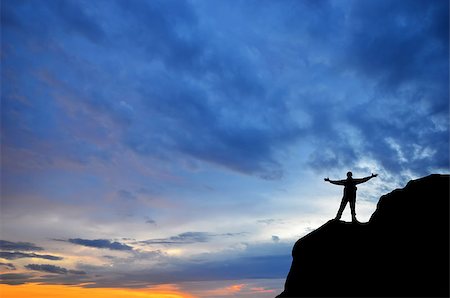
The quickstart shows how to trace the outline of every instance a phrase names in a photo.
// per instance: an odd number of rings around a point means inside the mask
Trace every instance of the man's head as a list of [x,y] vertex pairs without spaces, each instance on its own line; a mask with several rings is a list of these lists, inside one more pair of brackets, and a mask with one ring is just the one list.
[[347,178],[352,178],[352,172],[350,171],[348,172],[347,173]]

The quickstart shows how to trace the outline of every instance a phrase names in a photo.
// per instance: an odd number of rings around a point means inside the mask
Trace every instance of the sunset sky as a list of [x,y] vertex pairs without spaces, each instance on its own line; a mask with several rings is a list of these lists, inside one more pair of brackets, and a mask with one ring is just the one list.
[[[380,196],[430,173],[449,173],[449,4],[447,0],[347,0],[325,1],[206,0],[122,1],[116,0],[36,1],[2,0],[1,5],[1,153],[0,292],[7,297],[48,297],[51,292],[66,297],[154,297],[158,298],[227,297],[273,297],[281,292],[291,263],[291,249],[296,240],[336,216],[343,188],[324,182],[322,178],[343,179],[350,169],[356,178],[378,173],[378,177],[358,187],[357,215],[360,221],[368,221]],[[343,220],[350,220],[350,210],[345,209]]]

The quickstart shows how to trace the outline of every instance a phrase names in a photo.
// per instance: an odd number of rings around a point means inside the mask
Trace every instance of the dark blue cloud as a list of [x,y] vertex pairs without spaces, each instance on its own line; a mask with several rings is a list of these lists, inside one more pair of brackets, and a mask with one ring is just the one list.
[[179,242],[187,243],[202,242],[206,242],[209,240],[210,236],[208,233],[204,232],[187,232],[174,236],[173,236],[167,239],[176,243]]
[[[309,165],[319,170],[334,168],[351,168],[362,158],[367,157],[378,161],[386,170],[395,173],[408,169],[419,175],[423,175],[437,168],[448,168],[449,163],[448,123],[449,98],[448,93],[448,3],[444,1],[437,2],[421,1],[387,1],[367,2],[353,1],[344,24],[343,19],[337,18],[335,25],[339,28],[338,33],[341,39],[340,47],[336,48],[335,62],[338,70],[353,73],[360,82],[369,86],[375,86],[374,93],[368,100],[361,101],[350,93],[344,101],[331,98],[323,102],[316,102],[306,107],[313,118],[311,131],[319,149],[312,153]],[[355,139],[359,145],[355,146]],[[327,13],[325,7],[323,13]]]
[[32,33],[50,39],[55,33],[60,34],[78,34],[92,42],[101,42],[105,35],[99,23],[95,21],[94,16],[90,16],[79,2],[71,1],[42,3],[38,4],[33,1],[22,1],[18,2],[12,1],[5,1],[2,6],[2,24],[9,27],[10,26],[17,30],[22,30],[22,33]]
[[112,250],[126,251],[134,249],[132,247],[122,243],[105,239],[97,239],[91,240],[85,239],[75,238],[73,239],[68,239],[67,241],[71,243],[89,247],[100,248],[104,248]]
[[139,243],[148,244],[185,244],[200,243],[209,242],[212,238],[217,237],[230,237],[238,235],[242,235],[244,233],[234,233],[216,234],[205,232],[185,232],[176,236],[172,236],[167,238],[151,239],[143,241],[139,241]]
[[270,219],[265,219],[257,220],[257,224],[258,223],[266,225],[270,225],[284,223],[283,220],[279,219],[268,218]]
[[181,260],[171,259],[170,262],[174,268],[168,270],[150,269],[139,273],[133,272],[125,274],[121,273],[111,279],[104,279],[96,281],[89,287],[105,287],[115,285],[115,278],[119,278],[123,286],[131,286],[154,284],[170,282],[206,281],[221,280],[265,279],[270,279],[275,278],[280,279],[285,278],[289,270],[292,259],[288,252],[287,254],[274,254],[262,255],[250,257],[233,257],[226,260]]
[[11,260],[22,258],[37,258],[51,260],[61,260],[64,258],[60,257],[51,255],[39,254],[32,253],[12,252],[0,251],[0,258]]
[[7,273],[3,274],[0,274],[0,283],[4,284],[15,285],[25,284],[31,280],[33,276],[29,274],[19,273]]
[[[273,242],[264,244],[249,246],[243,251],[233,254],[221,255],[221,253],[213,253],[197,255],[191,259],[178,258],[170,257],[158,251],[144,253],[140,252],[130,258],[125,259],[115,258],[109,258],[114,264],[141,262],[157,256],[163,266],[161,267],[157,265],[138,271],[128,271],[124,272],[117,268],[114,275],[104,275],[106,268],[101,266],[80,265],[80,269],[87,270],[93,274],[96,272],[102,273],[102,278],[99,279],[93,278],[87,287],[107,287],[115,285],[119,280],[122,287],[140,287],[145,285],[172,282],[227,280],[284,278],[288,272],[291,264],[292,258],[290,254],[292,243]],[[41,281],[45,283],[50,283],[55,281],[50,276],[48,280],[44,278]],[[172,266],[168,267],[164,264],[169,264]]]
[[148,244],[186,244],[202,242],[207,242],[210,240],[211,234],[206,232],[186,232],[179,234],[179,235],[166,238],[155,239],[151,239],[143,241],[139,242],[141,243]]
[[[52,140],[55,144],[50,160],[58,156],[85,165],[93,161],[112,162],[112,152],[124,146],[139,154],[168,161],[184,159],[200,160],[242,173],[272,179],[282,178],[286,166],[280,155],[294,146],[312,147],[308,165],[316,169],[351,167],[366,156],[376,159],[389,171],[399,171],[409,166],[398,160],[397,153],[387,139],[398,142],[414,171],[445,166],[448,160],[448,138],[442,138],[448,131],[448,3],[444,1],[418,1],[337,2],[327,1],[240,2],[238,12],[228,3],[193,3],[185,1],[102,2],[96,7],[71,1],[38,5],[32,1],[19,4],[9,1],[4,9],[6,72],[22,74],[7,77],[2,115],[2,127],[7,145],[35,149],[37,140]],[[433,157],[411,158],[432,143],[437,145]],[[35,49],[43,61],[32,59],[27,43],[41,44]],[[92,142],[96,138],[116,135],[107,142]],[[303,125],[296,112],[302,112],[308,120]],[[77,138],[63,127],[76,127]],[[17,99],[19,95],[33,101],[31,105]],[[359,132],[354,137],[349,130]]]
[[[143,96],[143,103],[146,109],[146,116],[130,128],[125,136],[125,143],[138,153],[152,155],[170,155],[181,153],[191,157],[224,166],[243,173],[254,174],[269,178],[281,176],[281,167],[273,156],[278,147],[295,140],[298,132],[294,123],[285,114],[286,108],[281,100],[270,95],[263,81],[255,76],[255,69],[240,48],[230,48],[230,52],[223,49],[230,46],[223,43],[219,45],[210,39],[198,35],[199,31],[207,35],[198,28],[192,8],[187,5],[180,6],[186,11],[181,14],[179,4],[176,8],[165,13],[166,5],[150,5],[140,3],[138,8],[134,7],[128,9],[138,10],[136,21],[141,26],[149,29],[149,35],[136,37],[139,41],[150,45],[151,58],[160,57],[168,68],[177,65],[177,70],[182,67],[183,73],[172,73],[146,80],[140,80],[140,91]],[[164,36],[160,44],[167,52],[155,47],[156,41],[151,35]],[[187,43],[196,45],[193,51],[185,50]],[[183,28],[183,36],[176,32],[178,27]],[[156,12],[158,17],[148,18]],[[189,42],[184,39],[186,35],[190,37]],[[198,85],[206,84],[207,89]],[[142,13],[148,11],[142,18]]]
[[[159,86],[149,86],[145,92],[145,105],[151,118],[147,121],[137,123],[127,133],[125,141],[132,149],[141,154],[169,156],[180,153],[186,156],[220,165],[239,172],[258,175],[267,178],[279,178],[282,173],[281,165],[274,156],[278,150],[298,138],[299,130],[291,119],[285,116],[287,109],[277,98],[263,98],[270,95],[263,95],[259,99],[247,98],[241,94],[242,99],[224,98],[211,99],[212,94],[207,93],[199,88],[183,82],[172,82],[179,85],[175,89],[171,87],[171,83],[162,81]],[[227,86],[231,90],[235,86]],[[260,104],[256,101],[265,102]],[[158,126],[152,127],[159,122]]]
[[154,225],[157,225],[156,221],[150,218],[147,218],[145,222],[146,223]]
[[85,275],[86,273],[87,272],[76,270],[69,270],[65,268],[53,265],[47,264],[29,264],[24,267],[30,270],[38,271],[47,273],[60,274],[66,274]]
[[44,249],[41,247],[39,247],[32,243],[26,242],[12,242],[4,240],[0,240],[0,248],[1,250],[10,251],[41,251]]
[[[266,256],[249,257],[234,259],[234,260],[219,262],[214,262],[207,264],[191,265],[193,266],[188,268],[192,275],[192,280],[205,280],[228,279],[242,279],[277,278],[283,278],[286,274],[291,262],[289,255],[268,255]],[[188,276],[184,277],[189,280]]]
[[126,190],[121,189],[123,190],[119,190],[117,193],[119,197],[119,198],[127,200],[134,200],[138,197],[131,192]]
[[[364,130],[363,136],[364,151],[369,153],[387,169],[395,173],[406,168],[422,175],[432,171],[432,168],[448,168],[449,160],[448,127],[449,96],[447,91],[449,74],[448,69],[449,58],[448,53],[449,36],[448,29],[448,1],[411,1],[406,4],[401,1],[378,1],[371,3],[363,3],[356,5],[352,11],[351,19],[354,24],[348,49],[349,53],[346,66],[352,68],[361,74],[374,80],[382,91],[375,96],[381,97],[349,110],[346,115],[354,124]],[[385,139],[392,139],[399,147],[406,160],[400,162],[397,151]],[[433,151],[432,157],[418,152],[425,150]],[[381,111],[373,110],[377,105]]]
[[[5,53],[2,62],[6,73],[9,73],[5,87],[2,91],[2,131],[5,136],[5,144],[18,148],[32,150],[40,157],[39,142],[57,142],[46,155],[44,164],[50,165],[54,159],[60,154],[64,157],[75,162],[86,163],[92,159],[106,159],[108,154],[90,142],[74,138],[72,134],[65,129],[62,119],[58,116],[63,114],[61,106],[53,100],[53,94],[48,88],[59,81],[60,85],[66,91],[75,86],[71,85],[76,67],[70,67],[69,63],[75,63],[65,53],[61,47],[68,36],[76,37],[81,36],[85,37],[87,42],[98,42],[103,41],[103,31],[93,16],[89,16],[84,7],[77,2],[71,1],[40,4],[30,1],[6,1],[2,7],[2,25],[5,25],[5,33],[3,37]],[[64,117],[70,123],[71,117]],[[61,74],[60,69],[66,69]],[[41,59],[34,59],[35,55]],[[51,79],[56,76],[58,80]]]
[[352,8],[350,16],[350,38],[347,58],[346,62],[360,73],[378,79],[382,85],[397,86],[402,83],[410,81],[424,81],[424,83],[431,83],[435,80],[447,83],[448,69],[444,65],[448,58],[448,18],[449,4],[445,1],[418,1],[381,1],[361,3],[356,3]]
[[[119,53],[123,52],[125,59],[130,62],[135,58],[127,57],[124,45],[128,45],[137,56],[148,61],[160,61],[172,71],[153,80],[151,74],[137,77],[133,74],[112,88],[139,88],[145,110],[137,115],[120,105],[123,101],[114,101],[107,85],[100,92],[97,87],[98,82],[86,79],[93,74],[68,55],[49,56],[53,49],[43,54],[52,61],[49,71],[59,84],[58,88],[65,92],[70,91],[82,98],[81,103],[93,112],[109,115],[113,121],[129,127],[123,136],[124,143],[139,153],[153,155],[157,153],[172,155],[180,154],[220,165],[243,173],[254,174],[267,178],[281,177],[282,167],[274,156],[278,148],[295,140],[298,132],[293,121],[286,117],[286,108],[283,102],[269,94],[264,81],[255,74],[255,65],[249,61],[245,46],[234,47],[209,37],[214,33],[199,27],[197,14],[188,2],[154,1],[149,2],[118,2],[109,8],[123,15],[125,22],[118,21],[124,34],[115,31],[114,26],[106,33],[92,16],[88,19],[87,9],[76,7],[75,1],[53,6],[41,15],[53,15],[45,23],[57,23],[60,16],[66,16],[65,25],[67,31],[78,30],[90,40],[102,41]],[[49,112],[20,107],[19,115],[33,114],[35,121],[26,124],[27,131],[36,135],[40,131],[59,139],[61,148],[72,161],[86,163],[92,157],[106,160],[104,150],[91,143],[78,139],[73,140],[57,125],[58,119],[45,117]],[[25,32],[18,44],[28,38],[41,43],[45,40],[62,44],[73,42],[69,36],[40,34],[27,36]],[[30,137],[10,126],[8,135],[22,136],[25,140]],[[13,14],[26,15],[28,10],[20,6],[11,8]],[[9,108],[5,112],[9,123],[17,122],[10,117]],[[61,114],[60,107],[55,106],[52,115]],[[15,37],[6,38],[7,43],[16,44]],[[208,93],[197,85],[207,83]],[[39,18],[41,9],[37,9],[35,18]],[[116,66],[114,65],[96,65],[107,68]],[[42,81],[35,84],[41,85],[50,84]],[[62,77],[56,74],[65,69]],[[51,32],[53,27],[49,25],[47,31]],[[15,68],[20,63],[17,56]],[[31,27],[26,21],[22,26]],[[94,56],[98,49],[92,48]],[[34,6],[32,1],[25,6]],[[252,121],[241,121],[246,118]]]
[[139,2],[117,1],[120,10],[124,12],[124,16],[130,21],[126,24],[130,32],[135,32],[130,36],[120,36],[127,40],[131,40],[131,42],[144,50],[149,59],[161,58],[168,67],[172,67],[178,70],[182,70],[191,69],[198,61],[198,59],[202,52],[201,42],[198,40],[202,37],[196,36],[194,29],[197,27],[197,18],[192,6],[189,5],[187,1],[163,1]]
[[91,15],[85,10],[83,5],[79,5],[79,2],[73,1],[65,1],[61,2],[49,3],[49,8],[54,10],[54,15],[58,17],[59,23],[64,25],[65,33],[68,34],[79,34],[84,37],[95,43],[101,43],[105,37],[105,34],[100,24],[95,20],[95,16]]

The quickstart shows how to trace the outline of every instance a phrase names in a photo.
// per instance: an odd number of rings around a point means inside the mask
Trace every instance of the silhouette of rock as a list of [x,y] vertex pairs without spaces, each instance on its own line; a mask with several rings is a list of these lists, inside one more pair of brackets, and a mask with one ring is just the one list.
[[293,249],[293,261],[285,285],[285,290],[278,297],[347,297],[362,296],[445,297],[449,297],[449,200],[450,176],[434,174],[420,179],[410,181],[405,188],[395,190],[381,197],[376,210],[368,223],[350,223],[332,220],[297,241]]

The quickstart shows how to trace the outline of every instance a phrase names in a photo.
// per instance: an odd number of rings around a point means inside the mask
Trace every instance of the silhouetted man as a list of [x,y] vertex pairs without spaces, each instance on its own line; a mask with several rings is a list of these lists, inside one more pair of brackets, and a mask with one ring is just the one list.
[[350,203],[352,222],[357,222],[356,217],[355,206],[356,198],[357,184],[363,183],[377,176],[377,174],[373,174],[367,177],[358,179],[352,179],[352,172],[347,172],[347,180],[338,180],[334,181],[329,179],[330,178],[325,178],[324,180],[336,185],[344,185],[344,191],[343,196],[340,207],[336,216],[335,220],[339,220],[341,217],[347,203],[348,202]]

